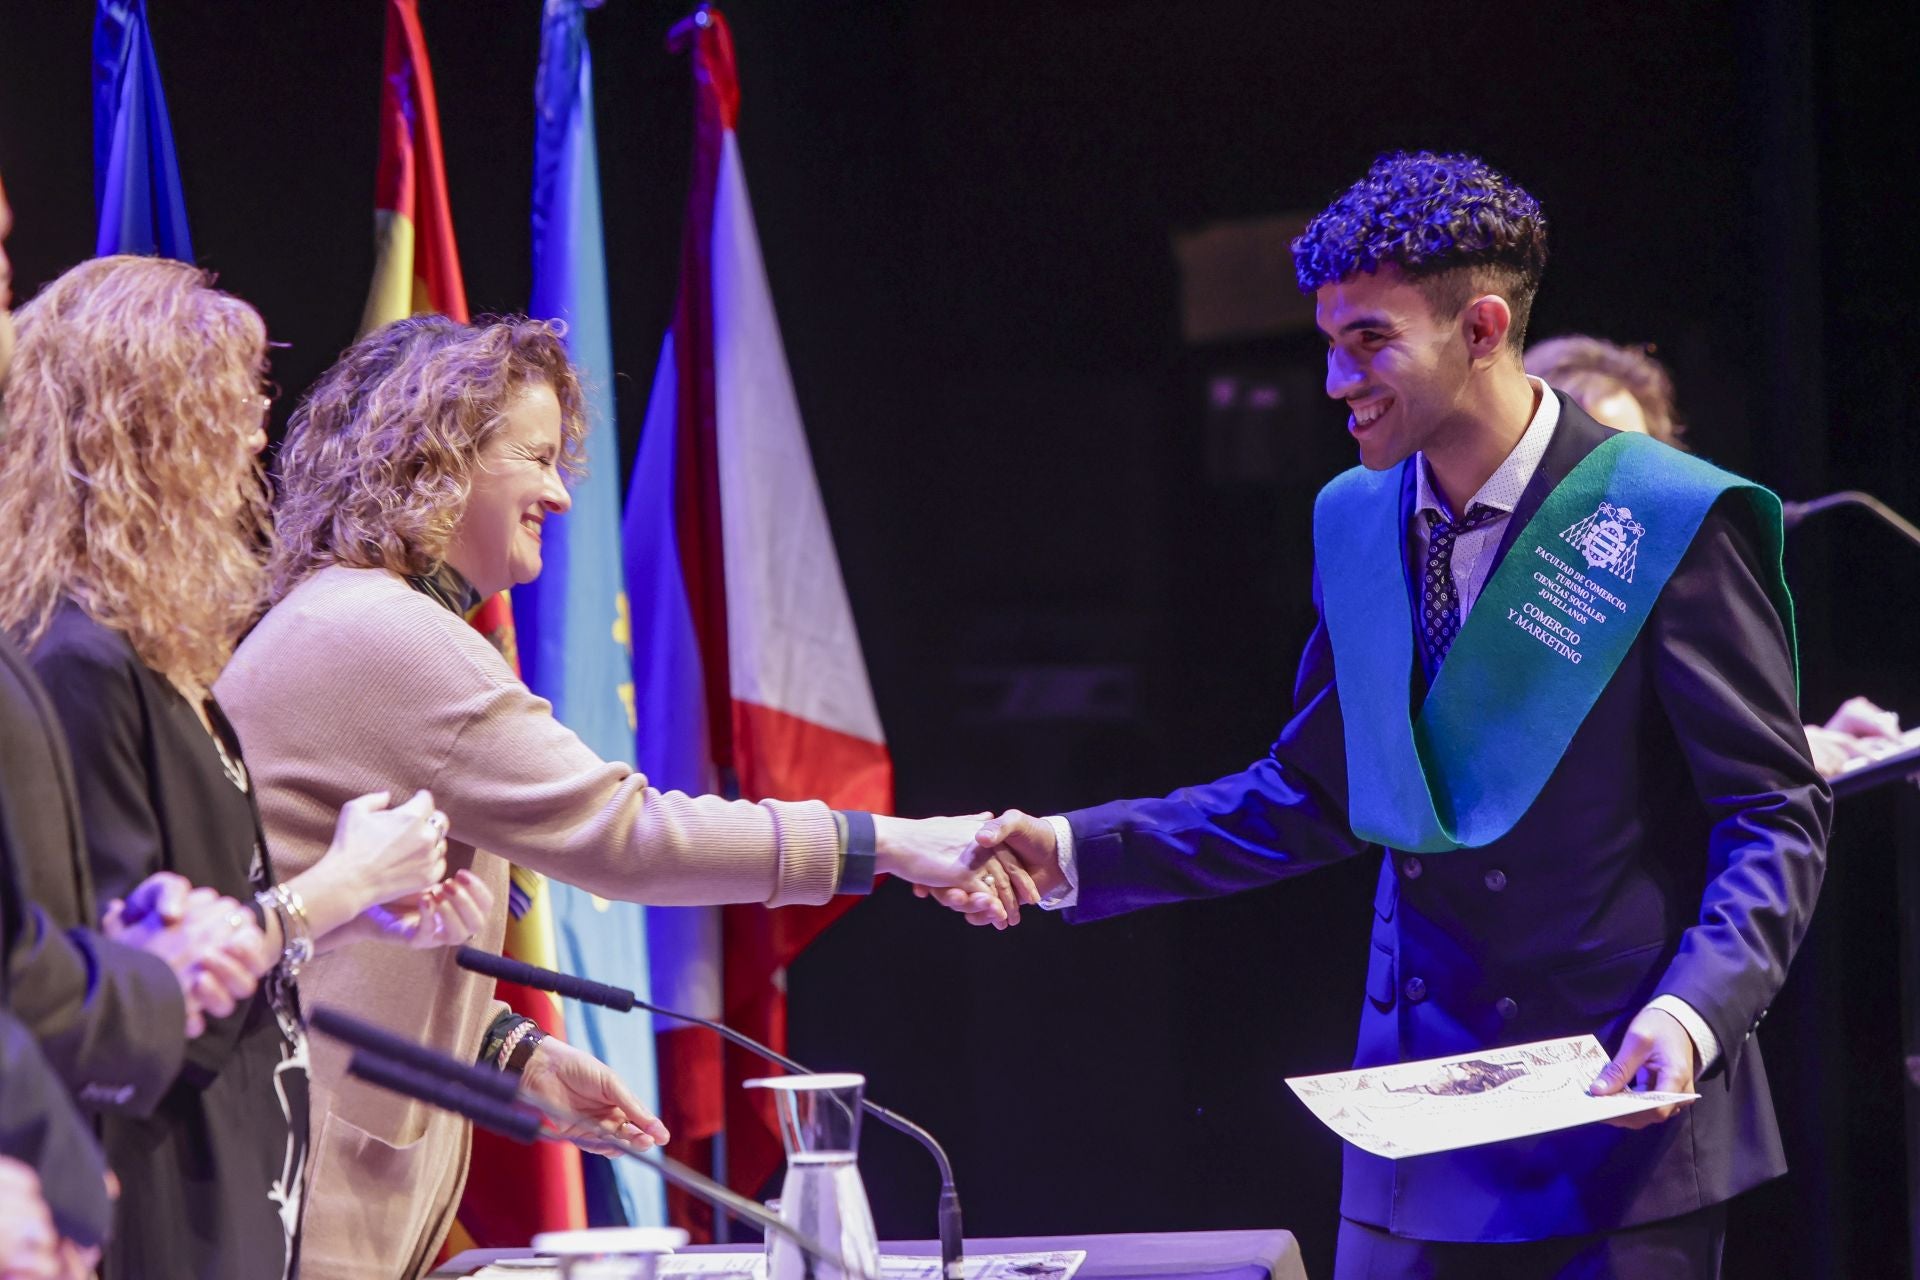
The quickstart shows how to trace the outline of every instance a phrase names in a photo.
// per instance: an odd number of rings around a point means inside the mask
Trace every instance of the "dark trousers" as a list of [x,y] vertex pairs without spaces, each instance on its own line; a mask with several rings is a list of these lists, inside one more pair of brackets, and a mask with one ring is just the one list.
[[1494,1244],[1433,1242],[1397,1237],[1380,1228],[1341,1219],[1334,1273],[1335,1280],[1718,1280],[1725,1229],[1725,1205],[1718,1205],[1680,1217],[1611,1232],[1515,1243]]

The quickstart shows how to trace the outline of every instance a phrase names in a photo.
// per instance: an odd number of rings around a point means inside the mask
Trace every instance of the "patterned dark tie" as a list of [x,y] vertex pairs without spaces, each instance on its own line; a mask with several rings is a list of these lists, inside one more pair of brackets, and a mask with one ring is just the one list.
[[1429,542],[1422,587],[1422,628],[1427,650],[1429,674],[1438,671],[1461,627],[1460,603],[1451,569],[1452,552],[1458,536],[1508,514],[1498,509],[1477,503],[1470,506],[1464,517],[1452,524],[1444,520],[1437,511],[1428,510]]

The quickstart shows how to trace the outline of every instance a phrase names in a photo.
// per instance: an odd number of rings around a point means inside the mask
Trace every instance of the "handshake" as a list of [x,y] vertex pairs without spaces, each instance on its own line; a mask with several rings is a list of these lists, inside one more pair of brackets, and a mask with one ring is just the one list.
[[907,819],[876,815],[874,819],[878,870],[911,882],[917,896],[928,897],[965,916],[970,923],[1003,929],[1020,922],[1020,907],[1035,905],[1069,886],[1059,862],[1056,834],[1051,822],[1009,809],[996,817],[986,812],[958,817]]

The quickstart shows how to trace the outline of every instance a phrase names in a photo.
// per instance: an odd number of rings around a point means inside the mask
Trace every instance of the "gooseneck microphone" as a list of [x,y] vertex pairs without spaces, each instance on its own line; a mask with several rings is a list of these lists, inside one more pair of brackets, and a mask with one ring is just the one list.
[[[636,1008],[711,1030],[736,1046],[798,1074],[814,1074],[811,1069],[724,1024],[638,999],[634,992],[521,962],[470,946],[461,946],[455,951],[456,962],[463,968],[533,989],[552,992],[626,1013]],[[951,1280],[963,1280],[964,1266],[962,1211],[950,1161],[942,1146],[927,1130],[898,1114],[863,1097],[863,1109],[884,1124],[915,1139],[931,1154],[937,1165],[941,1183],[938,1211],[943,1276]]]
[[462,1063],[427,1046],[417,1043],[329,1006],[317,1006],[309,1012],[309,1026],[358,1049],[363,1049],[422,1073],[437,1073],[450,1083],[492,1101],[510,1103],[517,1095],[518,1081],[513,1075],[470,1063]]
[[1866,509],[1900,533],[1911,543],[1920,547],[1920,529],[1874,496],[1858,490],[1846,490],[1802,502],[1782,501],[1782,520],[1784,529],[1791,530],[1808,517],[1841,506],[1856,506]]
[[[392,1091],[461,1115],[486,1128],[518,1142],[529,1143],[540,1135],[542,1117],[562,1128],[599,1129],[595,1120],[536,1098],[517,1094],[517,1077],[461,1061],[323,1005],[312,1010],[308,1022],[315,1029],[353,1047],[348,1073]],[[854,1273],[840,1256],[752,1200],[738,1194],[681,1163],[611,1132],[601,1131],[595,1141],[613,1147],[712,1206],[766,1232],[780,1233],[795,1242],[807,1259],[809,1275],[815,1259],[851,1277]],[[506,1096],[501,1096],[497,1080],[506,1081]]]
[[440,1076],[403,1061],[387,1057],[376,1050],[357,1049],[350,1058],[348,1073],[381,1087],[466,1117],[478,1126],[522,1144],[531,1144],[540,1135],[541,1117],[538,1112],[481,1093],[456,1080]]

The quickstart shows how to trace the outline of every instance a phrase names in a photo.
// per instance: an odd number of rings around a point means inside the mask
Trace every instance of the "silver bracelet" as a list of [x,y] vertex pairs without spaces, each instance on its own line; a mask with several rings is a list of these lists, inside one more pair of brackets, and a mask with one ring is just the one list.
[[314,957],[315,946],[310,923],[301,895],[289,886],[277,884],[256,895],[256,900],[265,908],[273,910],[281,925],[283,948],[280,966],[286,979],[293,980]]

